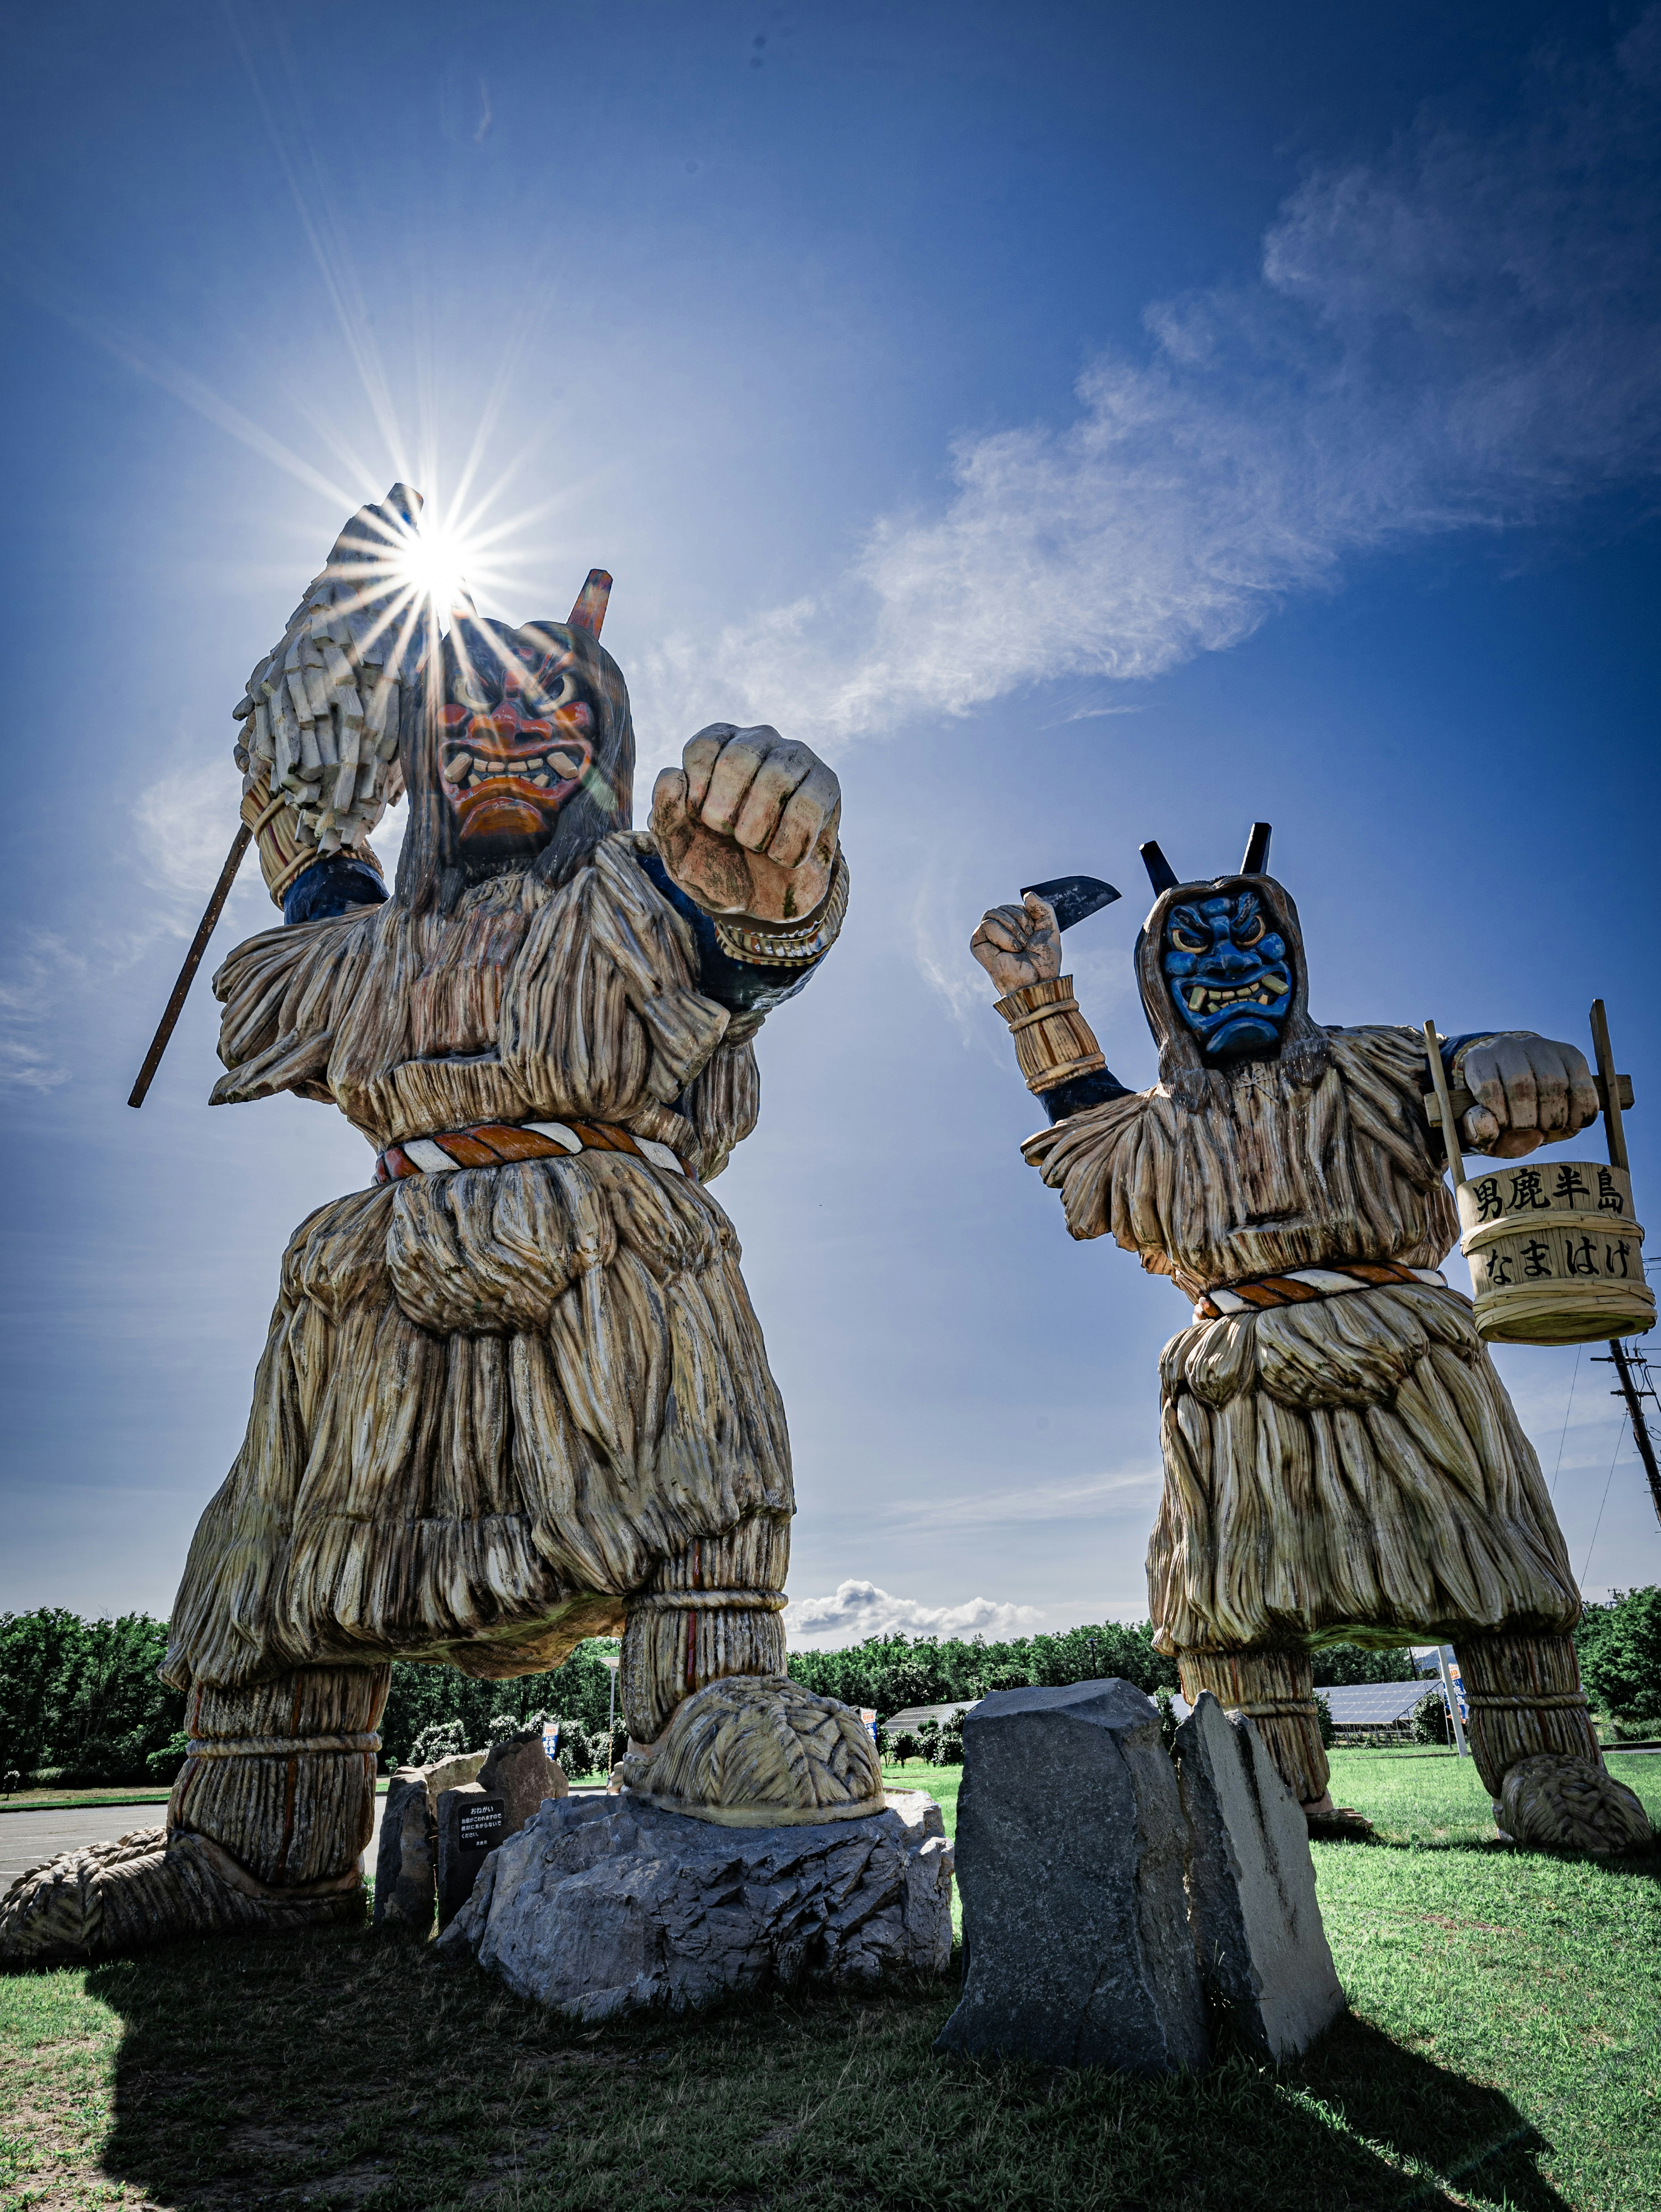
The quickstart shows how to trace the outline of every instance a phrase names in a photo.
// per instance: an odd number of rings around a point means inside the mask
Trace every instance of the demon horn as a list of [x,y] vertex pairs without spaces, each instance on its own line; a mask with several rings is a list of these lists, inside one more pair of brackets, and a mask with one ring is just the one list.
[[598,639],[601,631],[612,580],[610,573],[594,568],[590,572],[569,615],[568,627],[586,630]]
[[1267,870],[1273,826],[1266,822],[1256,822],[1252,824],[1240,873],[1246,876],[1263,874]]
[[1149,840],[1140,847],[1140,854],[1147,872],[1152,887],[1156,896],[1176,887],[1180,880],[1164,855],[1159,843]]

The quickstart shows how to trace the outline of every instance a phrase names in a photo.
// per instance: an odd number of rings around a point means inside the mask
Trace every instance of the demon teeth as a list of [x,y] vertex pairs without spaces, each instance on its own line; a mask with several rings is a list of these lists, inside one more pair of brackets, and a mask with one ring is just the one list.
[[443,764],[441,774],[444,781],[452,783],[460,782],[468,774],[472,765],[471,755],[464,751],[453,757]]
[[1287,992],[1287,984],[1279,977],[1265,976],[1248,986],[1217,988],[1193,984],[1184,993],[1189,1013],[1209,1014],[1234,1005],[1249,1005],[1267,1008]]

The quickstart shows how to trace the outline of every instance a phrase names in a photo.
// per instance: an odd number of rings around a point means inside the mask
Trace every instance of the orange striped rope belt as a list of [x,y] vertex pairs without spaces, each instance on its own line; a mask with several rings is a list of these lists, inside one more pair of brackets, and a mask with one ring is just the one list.
[[1342,1261],[1238,1282],[1206,1291],[1196,1300],[1193,1310],[1196,1322],[1310,1302],[1378,1286],[1402,1284],[1447,1290],[1451,1287],[1439,1269],[1406,1267],[1396,1264]]
[[521,1160],[568,1155],[587,1150],[619,1152],[634,1157],[657,1169],[683,1176],[688,1172],[678,1156],[666,1144],[636,1136],[620,1126],[586,1121],[563,1122],[549,1121],[519,1124],[486,1123],[403,1140],[387,1146],[377,1158],[374,1181],[379,1185],[418,1174],[446,1172],[459,1168],[490,1167]]

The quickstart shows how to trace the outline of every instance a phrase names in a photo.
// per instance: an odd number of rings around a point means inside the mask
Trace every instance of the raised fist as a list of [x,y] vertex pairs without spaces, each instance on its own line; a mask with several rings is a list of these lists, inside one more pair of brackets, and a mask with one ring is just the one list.
[[1006,904],[988,910],[970,939],[970,951],[1004,996],[1026,984],[1056,978],[1061,968],[1061,936],[1054,908],[1034,891],[1026,893],[1021,904]]
[[1463,1085],[1473,1093],[1477,1103],[1467,1110],[1460,1125],[1464,1143],[1475,1151],[1502,1158],[1519,1158],[1549,1140],[1569,1137],[1596,1119],[1600,1109],[1597,1092],[1586,1060],[1577,1047],[1524,1032],[1504,1033],[1465,1049],[1460,1072]]
[[707,912],[775,923],[796,923],[811,916],[827,896],[837,854],[841,803],[839,780],[807,746],[785,740],[769,726],[741,729],[719,723],[700,732],[684,749],[682,769],[663,770],[654,786],[650,826],[665,864],[676,882]]

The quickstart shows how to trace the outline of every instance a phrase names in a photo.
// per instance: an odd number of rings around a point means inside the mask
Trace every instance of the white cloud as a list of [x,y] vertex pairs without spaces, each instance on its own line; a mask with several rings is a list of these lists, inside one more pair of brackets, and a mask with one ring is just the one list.
[[843,1581],[832,1595],[794,1601],[783,1613],[788,1642],[798,1648],[822,1639],[830,1645],[854,1644],[870,1637],[897,1632],[957,1636],[983,1635],[994,1641],[1025,1634],[1043,1623],[1042,1608],[1000,1603],[978,1596],[953,1607],[932,1607],[885,1592],[871,1582]]
[[[1077,417],[1060,431],[1031,424],[960,441],[951,456],[952,495],[941,512],[879,520],[850,573],[829,589],[725,633],[714,653],[736,719],[789,718],[791,732],[830,750],[923,712],[960,714],[1034,681],[1071,676],[1140,682],[1249,635],[1289,593],[1335,586],[1347,558],[1418,537],[1534,525],[1597,491],[1652,479],[1660,459],[1656,91],[1661,82],[1661,9],[1652,9],[1608,59],[1581,70],[1542,63],[1507,129],[1481,137],[1427,112],[1377,161],[1312,169],[1265,235],[1256,276],[1150,306],[1142,355],[1104,354],[1079,381]],[[679,730],[694,672],[708,693],[709,641],[671,641],[636,671],[646,727]]]

